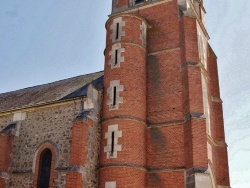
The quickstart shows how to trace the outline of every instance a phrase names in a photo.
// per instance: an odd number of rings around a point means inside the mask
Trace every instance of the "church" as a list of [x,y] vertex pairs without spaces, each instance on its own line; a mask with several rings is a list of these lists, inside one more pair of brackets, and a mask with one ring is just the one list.
[[0,94],[0,188],[226,188],[230,187],[227,151],[227,145],[225,140],[222,105],[220,96],[217,63],[217,58],[208,42],[209,38],[205,25],[205,10],[202,0],[112,0],[112,11],[106,23],[106,47],[104,51],[105,61],[104,71],[79,76],[46,84]]

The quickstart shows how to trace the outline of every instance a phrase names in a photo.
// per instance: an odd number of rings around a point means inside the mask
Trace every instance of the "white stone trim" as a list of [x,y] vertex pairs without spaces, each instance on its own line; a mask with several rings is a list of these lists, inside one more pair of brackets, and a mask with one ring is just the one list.
[[14,123],[16,121],[21,121],[25,120],[26,116],[26,112],[21,112],[17,113],[14,113],[13,118]]
[[[201,75],[202,79],[202,87],[203,99],[204,115],[206,119],[206,128],[207,132],[210,136],[211,133],[210,118],[210,110],[209,101],[208,84],[208,80],[206,74],[203,70]],[[203,65],[206,70],[207,68],[207,43],[208,43],[207,39],[202,30],[198,22],[196,23],[197,27],[197,31],[198,45],[198,49],[200,61]]]
[[98,108],[97,105],[98,96],[98,92],[94,87],[92,84],[90,84],[87,89],[87,97],[85,101],[84,102],[84,110],[90,110],[88,109]]
[[[120,85],[120,80],[114,80],[110,82],[110,86],[107,90],[108,96],[109,94],[109,99],[107,101],[107,105],[109,105],[109,109],[111,110],[115,110],[119,108],[119,104],[122,103],[123,103],[123,97],[120,97],[119,94],[121,91],[124,91],[124,86],[122,85]],[[115,106],[113,105],[114,91],[114,87],[116,87],[116,102]]]
[[206,77],[204,73],[201,74],[202,80],[202,85],[203,101],[204,115],[206,119],[206,129],[208,134],[210,135],[211,133],[211,129],[210,112],[209,98],[208,93],[208,82]]
[[215,188],[216,188],[215,180],[213,171],[210,164],[208,164],[208,173],[210,173],[210,178],[212,183],[212,187]]
[[[117,158],[117,152],[122,150],[122,145],[120,144],[118,144],[118,138],[121,138],[122,136],[122,131],[118,130],[118,124],[114,124],[116,125],[109,125],[108,128],[108,132],[105,133],[105,138],[107,141],[107,146],[104,147],[104,152],[107,153],[107,159],[112,158]],[[112,145],[112,134],[114,131],[114,144],[113,153],[111,153],[112,147],[111,149]]]
[[[122,52],[125,52],[125,48],[123,48],[121,47],[121,43],[115,43],[117,44],[113,44],[111,51],[109,53],[110,58],[109,63],[111,65],[111,69],[115,68],[119,68],[120,67],[122,62],[124,62],[124,56],[122,56]],[[115,62],[116,60],[116,49],[117,51],[117,62]]]
[[21,121],[17,122],[15,129],[15,131],[14,135],[18,137],[19,137],[20,133],[21,122],[19,122]]
[[142,24],[141,23],[140,28],[142,32],[140,36],[140,39],[142,40],[142,44],[145,48],[146,47],[147,35],[147,26],[143,21]]
[[201,9],[201,16],[202,22],[205,28],[206,28],[206,22],[205,13],[203,9]]
[[211,144],[208,142],[207,143],[207,148],[208,158],[211,162],[212,164],[213,160],[213,153]]
[[105,182],[105,188],[116,188],[116,181],[111,181],[109,182]]
[[[122,36],[125,36],[125,31],[122,31],[122,29],[126,24],[126,22],[124,21],[122,21],[122,17],[117,17],[119,18],[115,18],[113,21],[112,26],[111,24],[110,28],[112,31],[112,33],[110,37],[113,43],[114,42],[120,41]],[[117,27],[117,23],[119,23],[119,26],[118,39],[116,39],[116,35],[117,31],[116,32]]]
[[210,174],[208,173],[195,173],[195,188],[211,188],[213,187],[212,184],[210,177]]
[[201,27],[200,27],[198,22],[196,22],[197,30],[198,45],[198,49],[200,61],[204,66],[206,70],[207,68],[207,46],[208,40],[202,30]]

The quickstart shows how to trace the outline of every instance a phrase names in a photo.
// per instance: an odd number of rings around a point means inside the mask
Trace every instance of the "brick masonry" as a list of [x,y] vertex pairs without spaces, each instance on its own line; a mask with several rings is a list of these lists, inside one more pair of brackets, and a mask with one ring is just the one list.
[[[101,165],[105,170],[111,167],[129,166],[133,168],[141,168],[146,170],[146,187],[193,187],[219,185],[229,186],[228,175],[227,160],[223,125],[222,110],[220,101],[218,81],[217,72],[216,59],[207,45],[208,36],[202,24],[204,20],[202,17],[203,5],[195,1],[187,6],[187,2],[174,0],[160,1],[152,5],[150,1],[137,5],[135,10],[131,1],[123,1],[115,0],[113,4],[113,14],[107,22],[107,40],[106,53],[110,51],[111,45],[109,26],[116,17],[121,17],[126,23],[123,29],[126,34],[121,39],[124,61],[119,69],[112,70],[105,64],[105,80],[104,85],[108,85],[108,81],[114,78],[118,78],[125,87],[123,94],[124,102],[119,110],[110,113],[104,108],[104,119],[103,128],[107,129],[109,123],[120,122],[119,126],[124,133],[123,138],[119,139],[119,143],[126,144],[130,143],[131,137],[123,131],[130,128],[130,122],[137,121],[134,125],[141,123],[146,126],[146,135],[146,165],[133,158],[133,149],[143,148],[135,139],[132,144],[139,145],[126,153],[123,149],[118,155],[117,159],[107,160],[101,156]],[[138,31],[135,26],[140,24],[138,20],[145,20],[147,27],[146,62],[146,119],[144,119],[144,111],[133,110],[138,107],[142,108],[143,103],[129,103],[133,101],[137,101],[142,94],[136,91],[141,89],[142,80],[128,79],[134,77],[133,72],[135,64],[130,62],[139,62],[142,67],[144,62],[143,58],[139,61],[140,56],[136,49],[142,49],[138,36]],[[204,45],[199,49],[198,42],[198,31],[202,34]],[[116,178],[107,181],[125,182],[134,181]],[[136,72],[139,79],[145,73],[140,70]],[[137,98],[137,100],[127,100],[126,94]],[[135,90],[131,87],[135,82],[139,87]],[[103,173],[100,180],[101,186],[105,177]],[[202,82],[202,74],[209,84]],[[210,181],[211,176],[216,176],[215,181]],[[105,62],[108,62],[109,57],[105,56]],[[222,160],[221,165],[217,164],[218,160]],[[181,12],[177,7],[180,2]],[[131,88],[127,89],[127,81]],[[213,169],[208,170],[211,163]],[[133,50],[130,43],[134,44]],[[123,76],[125,69],[127,74]],[[104,94],[104,101],[107,100]],[[129,105],[130,112],[127,111]],[[135,133],[136,137],[141,138]]]
[[[73,102],[70,104],[53,107],[44,108],[38,109],[34,109],[26,112],[26,116],[25,120],[21,121],[21,124],[19,137],[15,137],[12,145],[11,162],[9,168],[9,172],[11,172],[10,178],[6,182],[7,187],[19,187],[20,184],[23,187],[29,187],[33,183],[32,178],[34,171],[38,164],[33,162],[36,160],[35,155],[41,145],[48,143],[54,143],[54,150],[57,150],[57,159],[55,168],[61,169],[69,166],[69,161],[70,145],[72,141],[72,137],[71,133],[72,123],[76,114],[80,111],[80,104],[75,104]],[[57,187],[62,187],[65,183],[65,172],[58,171],[58,179],[55,179],[54,185]],[[13,118],[13,114],[9,114],[0,118],[0,124],[5,126],[12,122]]]
[[[93,85],[89,84],[87,98],[80,100],[69,100],[68,102],[23,109],[16,111],[0,114],[0,131],[12,123],[18,123],[13,129],[0,133],[0,187],[16,188],[21,187],[36,187],[41,153],[48,148],[52,153],[52,160],[50,182],[50,187],[66,188],[117,188],[141,188],[145,187],[156,188],[205,187],[230,186],[228,169],[227,146],[225,142],[222,103],[220,97],[217,64],[217,57],[207,43],[208,37],[202,21],[203,5],[196,0],[189,4],[184,0],[162,0],[146,1],[141,4],[136,4],[131,0],[112,0],[113,11],[106,25],[107,32],[105,54],[104,88],[102,92],[98,92]],[[203,36],[205,46],[199,48],[198,40],[199,33]],[[116,105],[112,107],[114,96],[114,87],[116,87]],[[202,76],[208,81],[205,88]],[[206,55],[201,57],[201,51]],[[206,112],[207,107],[210,113]]]

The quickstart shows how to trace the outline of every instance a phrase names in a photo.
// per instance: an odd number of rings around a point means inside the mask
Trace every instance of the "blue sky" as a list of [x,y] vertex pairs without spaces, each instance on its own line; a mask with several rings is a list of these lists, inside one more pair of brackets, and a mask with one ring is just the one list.
[[[0,0],[0,93],[19,89],[62,79],[70,77],[102,70],[104,62],[103,51],[105,47],[105,29],[104,25],[110,12],[111,4],[111,0],[94,0],[90,1],[78,0],[71,1],[65,0],[27,0],[23,1],[17,0]],[[250,188],[250,113],[250,64],[248,59],[248,55],[250,51],[250,0],[244,0],[239,1],[231,0],[204,0],[205,6],[207,13],[206,19],[207,23],[207,28],[211,38],[210,43],[218,57],[218,61],[221,91],[221,95],[223,100],[225,127],[229,153],[230,171],[231,182],[232,188]]]
[[45,0],[41,1],[27,0],[23,1],[15,0],[8,1],[0,0],[0,61],[1,65],[0,74],[0,93],[7,91],[14,90],[29,86],[45,83],[56,80],[97,71],[103,69],[103,52],[105,45],[105,29],[104,24],[108,17],[107,16],[110,12],[111,3],[102,1],[88,1],[76,0],[72,1],[62,0]]
[[218,61],[220,81],[221,97],[223,101],[224,113],[224,118],[229,155],[230,175],[232,188],[250,188],[250,183],[250,113],[250,76],[249,72],[250,68],[250,64],[248,59],[248,55],[250,51],[250,26],[249,22],[250,14],[250,0],[245,0],[237,1],[237,3],[233,0],[205,0],[205,5],[207,12],[207,28],[211,38],[210,43],[218,57]]

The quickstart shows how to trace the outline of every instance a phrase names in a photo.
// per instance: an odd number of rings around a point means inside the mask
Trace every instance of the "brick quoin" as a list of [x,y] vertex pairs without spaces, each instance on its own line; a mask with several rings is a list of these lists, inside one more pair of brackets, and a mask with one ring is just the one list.
[[210,101],[211,111],[211,136],[216,142],[221,144],[214,145],[216,144],[212,143],[211,142],[213,154],[213,159],[211,162],[213,163],[213,167],[215,175],[216,182],[221,185],[229,185],[230,183],[228,174],[229,174],[228,164],[227,147],[226,143],[225,142],[224,125],[223,116],[222,101],[220,97],[219,84],[218,72],[217,65],[217,58],[212,49],[209,45],[208,48],[208,73],[210,77],[211,80],[209,84],[209,91],[211,95],[212,100]]
[[[0,172],[8,172],[8,171],[10,164],[10,156],[12,149],[12,143],[14,138],[15,137],[8,133],[0,133]],[[4,179],[0,177],[0,187],[5,187],[5,179]]]
[[[72,140],[70,152],[70,166],[85,166],[86,158],[87,154],[86,153],[86,146],[88,145],[87,140],[87,134],[89,126],[92,126],[92,121],[90,120],[87,122],[75,120],[73,124],[72,135]],[[84,181],[83,176],[81,173],[77,172],[67,172],[66,177],[66,186],[67,188],[76,187],[82,187],[87,183],[82,181]]]

